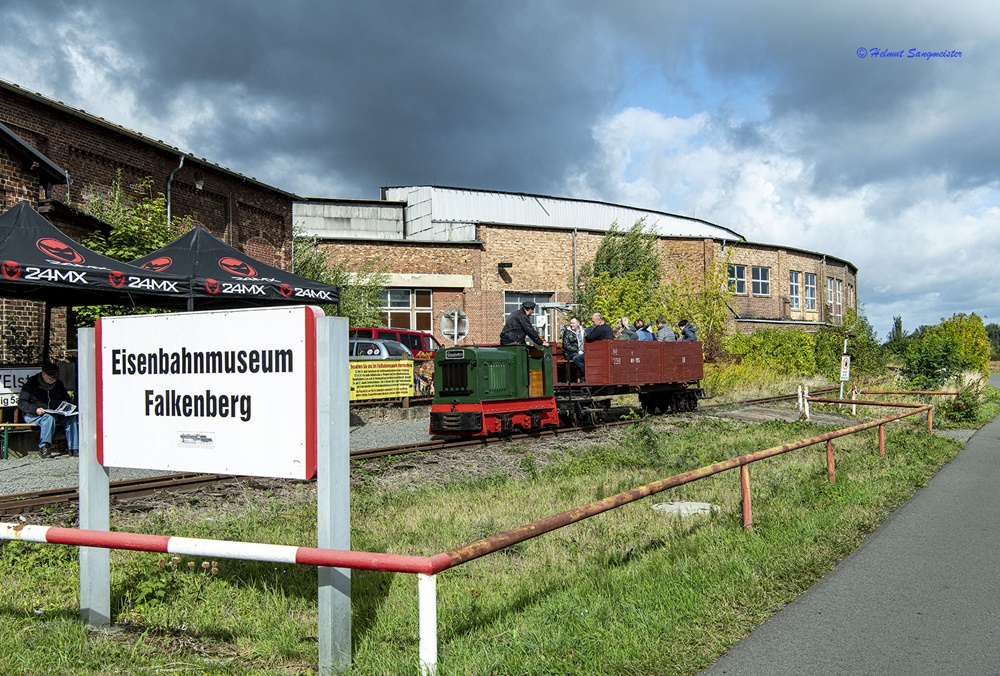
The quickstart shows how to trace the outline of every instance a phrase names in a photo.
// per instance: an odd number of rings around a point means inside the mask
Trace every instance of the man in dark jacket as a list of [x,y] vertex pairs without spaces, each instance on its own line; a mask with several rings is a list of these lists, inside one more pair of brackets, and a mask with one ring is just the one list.
[[[591,316],[592,326],[586,329],[584,336],[585,343],[588,343],[601,340],[615,340],[613,329],[604,321],[603,317],[600,313],[596,313]],[[584,376],[584,355],[582,351],[572,358]]]
[[530,318],[534,312],[536,305],[531,301],[522,302],[522,308],[511,313],[507,319],[500,335],[500,345],[525,345],[525,338],[530,339],[535,345],[543,345],[544,341],[539,335],[532,324]]
[[72,403],[66,388],[59,379],[58,367],[54,364],[46,363],[41,372],[28,378],[20,390],[18,406],[23,414],[25,422],[39,425],[40,429],[39,451],[42,458],[51,458],[50,448],[56,425],[64,427],[69,454],[77,457],[79,447],[78,416],[47,412],[56,410],[62,402]]

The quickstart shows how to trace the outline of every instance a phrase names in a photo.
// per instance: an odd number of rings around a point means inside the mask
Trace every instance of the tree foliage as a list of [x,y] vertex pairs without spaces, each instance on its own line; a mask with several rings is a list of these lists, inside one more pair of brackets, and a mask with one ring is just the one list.
[[705,274],[690,275],[682,267],[676,279],[664,282],[659,235],[640,219],[629,230],[622,232],[615,223],[604,237],[593,259],[582,266],[576,298],[580,306],[580,314],[585,317],[597,311],[612,322],[619,317],[651,321],[663,316],[673,328],[684,318],[697,326],[706,357],[712,361],[721,354],[730,298],[727,286],[726,263],[708,269]]
[[[147,176],[129,190],[123,185],[120,170],[110,188],[105,191],[95,191],[84,205],[84,211],[111,226],[109,234],[98,232],[84,239],[83,244],[97,252],[119,261],[128,262],[161,248],[192,227],[194,223],[189,216],[185,216],[168,225],[166,217],[166,199],[164,195],[153,191],[153,179]],[[93,326],[98,317],[149,313],[162,311],[121,305],[101,305],[74,308],[72,315],[75,328]]]
[[726,329],[726,323],[731,306],[731,293],[728,287],[728,259],[706,269],[703,276],[694,277],[682,268],[677,279],[671,281],[664,285],[662,295],[663,316],[672,326],[676,326],[683,318],[692,322],[698,330],[698,336],[703,344],[703,351],[707,361],[716,361],[724,354],[723,345]]
[[185,216],[168,225],[166,217],[166,199],[163,193],[153,193],[153,178],[147,177],[134,186],[133,191],[125,191],[120,170],[107,192],[97,192],[86,202],[85,209],[87,213],[112,226],[110,233],[97,232],[84,240],[83,244],[96,251],[119,261],[128,262],[163,247],[194,226],[190,216]]
[[863,312],[845,308],[842,325],[830,325],[822,327],[816,334],[816,362],[819,373],[832,380],[838,380],[843,352],[845,334],[849,332],[847,353],[851,355],[851,367],[852,375],[862,375],[879,376],[885,373],[886,369],[885,351],[879,341],[876,332]]
[[661,251],[659,245],[659,236],[653,226],[647,226],[644,219],[639,219],[626,231],[620,230],[617,223],[612,224],[600,244],[593,260],[581,267],[581,280],[604,272],[616,276],[632,272],[637,273],[639,278],[649,284],[657,284],[663,275],[660,267],[661,259]]
[[1000,360],[1000,325],[994,323],[990,323],[985,326],[991,349],[990,355],[990,359],[994,361]]
[[905,354],[908,342],[908,337],[903,328],[902,316],[897,315],[893,317],[893,326],[888,335],[885,345],[886,352],[891,355],[897,356],[901,356]]
[[[340,287],[340,315],[347,317],[351,327],[373,327],[382,325],[382,299],[388,280],[385,269],[372,260],[367,261],[352,269],[343,264],[332,262],[328,252],[320,248],[316,239],[296,234],[293,240],[293,262],[295,274]],[[323,306],[325,314],[332,315],[336,314],[336,306]]]
[[904,358],[903,374],[913,386],[922,389],[931,389],[939,387],[951,380],[958,380],[964,371],[973,371],[984,376],[989,375],[990,339],[980,317],[974,314],[959,313],[935,326],[925,327],[919,334],[912,337]]

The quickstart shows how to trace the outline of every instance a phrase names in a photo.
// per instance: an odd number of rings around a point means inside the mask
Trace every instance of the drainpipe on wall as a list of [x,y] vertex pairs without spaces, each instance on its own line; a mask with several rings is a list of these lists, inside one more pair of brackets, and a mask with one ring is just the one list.
[[578,231],[575,227],[573,230],[573,296],[574,296],[573,300],[574,304],[578,302],[577,294],[578,292],[577,263],[577,235]]
[[171,185],[175,175],[183,166],[184,162],[184,156],[181,154],[179,164],[169,175],[166,188],[166,217],[168,229],[172,225],[171,209]]

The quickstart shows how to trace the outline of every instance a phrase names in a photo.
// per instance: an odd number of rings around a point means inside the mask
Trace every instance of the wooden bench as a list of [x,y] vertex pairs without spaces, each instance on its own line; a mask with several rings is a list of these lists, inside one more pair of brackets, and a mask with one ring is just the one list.
[[0,453],[4,460],[8,459],[9,451],[9,435],[11,431],[27,431],[40,428],[37,424],[29,423],[0,423],[0,427],[3,431],[2,436],[2,442],[0,442]]
[[[11,432],[25,432],[39,429],[39,425],[32,423],[26,423],[22,421],[20,409],[15,406],[0,408],[0,428],[2,428],[2,437],[0,437],[0,455],[5,461],[9,456],[9,450],[10,436]],[[13,408],[13,422],[6,422],[7,414],[6,408]]]

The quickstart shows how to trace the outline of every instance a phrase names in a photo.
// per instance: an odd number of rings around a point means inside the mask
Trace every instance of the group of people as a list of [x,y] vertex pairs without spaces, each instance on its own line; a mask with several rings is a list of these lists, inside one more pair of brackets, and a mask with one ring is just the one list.
[[[638,320],[633,323],[626,317],[620,318],[612,328],[600,313],[594,313],[591,317],[591,326],[584,329],[578,317],[572,317],[568,326],[564,328],[562,342],[563,353],[575,366],[582,379],[584,374],[584,349],[586,343],[602,340],[681,341],[698,341],[695,326],[686,319],[679,321],[680,337],[672,330],[665,318],[661,317],[656,320],[654,333],[653,324]],[[521,308],[510,314],[500,334],[500,345],[525,345],[526,340],[536,345],[543,345],[544,341],[530,321],[536,307],[535,302],[525,301]]]
[[696,329],[692,323],[685,319],[679,322],[680,336],[679,338],[663,317],[656,319],[654,331],[652,322],[647,323],[638,318],[633,324],[627,317],[621,317],[613,328],[614,338],[624,340],[655,341],[698,341]]
[[677,337],[665,318],[658,318],[655,323],[656,328],[654,333],[653,324],[638,320],[633,323],[626,317],[619,318],[614,327],[609,326],[600,313],[594,313],[591,317],[591,326],[584,330],[578,317],[572,317],[568,326],[564,328],[562,345],[564,354],[575,366],[582,380],[584,376],[584,351],[586,343],[603,340],[676,341],[697,341],[696,328],[687,320],[682,320],[679,324],[681,338]]

